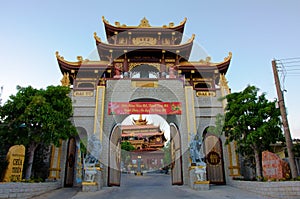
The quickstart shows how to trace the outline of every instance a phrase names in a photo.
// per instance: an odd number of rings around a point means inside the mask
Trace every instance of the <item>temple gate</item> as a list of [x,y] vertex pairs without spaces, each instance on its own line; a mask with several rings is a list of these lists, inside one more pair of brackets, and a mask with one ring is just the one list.
[[[75,62],[67,61],[56,51],[56,57],[63,76],[62,85],[72,87],[70,95],[73,101],[74,115],[72,119],[75,126],[85,130],[89,141],[86,148],[98,161],[97,166],[101,173],[101,179],[99,183],[104,186],[120,186],[121,169],[120,164],[120,147],[122,130],[121,123],[130,114],[157,114],[162,116],[170,126],[170,136],[172,164],[172,185],[190,184],[189,170],[192,166],[189,151],[190,135],[199,135],[203,138],[205,130],[208,126],[214,126],[216,114],[223,113],[226,102],[217,100],[230,92],[225,76],[232,57],[231,53],[220,62],[212,62],[209,56],[199,57],[198,61],[189,61],[194,39],[194,35],[183,44],[182,41],[186,18],[178,26],[173,23],[159,27],[152,27],[146,18],[143,18],[138,26],[121,25],[118,21],[113,26],[103,16],[103,23],[105,27],[107,42],[103,42],[94,32],[95,43],[100,60],[89,60],[78,56]],[[206,136],[204,142],[205,159],[210,158],[213,164],[207,163],[207,178],[210,182],[223,184],[230,180],[230,176],[239,175],[237,157],[235,153],[234,145],[224,146],[224,134],[217,137]],[[80,170],[80,165],[76,164],[74,169],[70,171],[71,155],[73,150],[71,142],[63,144],[61,148],[54,148],[52,153],[61,158],[60,168],[65,167],[66,169],[58,170],[58,162],[53,160],[50,170],[56,172],[55,177],[64,176],[66,185],[72,185],[68,181],[70,175],[76,176],[74,172]],[[220,157],[221,166],[216,170],[210,169],[215,166],[214,157]],[[219,139],[215,149],[210,146],[211,140]],[[95,148],[94,143],[101,145]],[[60,157],[60,153],[67,154]]]

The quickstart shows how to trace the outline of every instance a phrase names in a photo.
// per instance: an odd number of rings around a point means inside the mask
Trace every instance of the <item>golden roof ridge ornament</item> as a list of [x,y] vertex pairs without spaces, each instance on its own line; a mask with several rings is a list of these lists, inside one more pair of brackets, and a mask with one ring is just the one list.
[[98,37],[96,32],[94,32],[94,39],[98,42],[100,43],[101,41],[102,40]]
[[[82,64],[83,60],[82,56],[77,56],[77,60],[78,60],[77,62],[73,62],[65,60],[63,56],[59,55],[59,53],[57,50],[55,53],[56,57],[58,60],[70,65],[76,66],[80,66]],[[85,60],[83,61],[87,61],[89,60]]]
[[139,119],[136,120],[133,118],[134,123],[133,121],[134,125],[147,125],[148,122],[146,118],[144,119],[142,118],[142,114],[140,114]]
[[188,41],[187,43],[189,43],[193,41],[194,41],[195,37],[195,34],[192,34],[192,36]]
[[199,63],[204,64],[209,64],[213,66],[214,66],[230,61],[232,57],[232,52],[230,52],[229,51],[228,56],[225,57],[223,61],[214,63],[212,62],[211,61],[211,57],[209,56],[206,57],[205,60],[201,59],[200,58]]
[[224,58],[224,62],[229,61],[232,57],[232,52],[229,52],[227,57]]
[[185,24],[187,20],[187,17],[184,17],[184,20],[180,22],[180,25]]
[[138,27],[143,28],[148,28],[152,26],[150,25],[149,22],[146,18],[145,16],[140,22],[140,25],[139,23]]
[[142,20],[141,18],[140,24],[137,26],[130,26],[125,24],[121,24],[119,21],[115,21],[114,24],[115,25],[110,24],[108,20],[107,21],[103,15],[102,18],[103,23],[120,28],[173,28],[184,25],[186,22],[187,21],[187,17],[184,17],[183,21],[180,22],[179,25],[175,25],[175,23],[170,21],[168,25],[156,26],[151,26],[149,23],[148,19],[145,17],[144,16]]
[[102,21],[107,24],[109,24],[109,21],[104,18],[106,17],[102,16]]

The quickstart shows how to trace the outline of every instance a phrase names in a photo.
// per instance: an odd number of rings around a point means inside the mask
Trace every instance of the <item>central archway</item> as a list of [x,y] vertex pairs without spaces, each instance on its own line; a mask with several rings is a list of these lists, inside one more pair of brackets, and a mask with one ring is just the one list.
[[[121,184],[121,145],[122,125],[117,123],[113,128],[110,135],[109,140],[109,148],[108,171],[108,186],[120,186]],[[182,159],[181,142],[181,137],[179,131],[177,127],[174,123],[169,123],[170,129],[170,149],[171,163],[168,163],[168,166],[171,166],[171,179],[172,185],[183,185]]]

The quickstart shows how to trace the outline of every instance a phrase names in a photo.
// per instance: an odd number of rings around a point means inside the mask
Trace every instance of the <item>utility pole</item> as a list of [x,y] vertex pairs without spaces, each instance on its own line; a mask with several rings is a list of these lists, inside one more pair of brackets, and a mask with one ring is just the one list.
[[298,175],[294,157],[294,154],[292,150],[293,146],[293,145],[289,128],[286,111],[283,93],[281,89],[276,63],[276,60],[272,60],[272,65],[275,82],[275,84],[277,92],[278,100],[278,104],[280,109],[282,120],[282,121],[284,132],[286,143],[288,155],[288,158],[290,166],[292,177],[292,178],[296,178]]

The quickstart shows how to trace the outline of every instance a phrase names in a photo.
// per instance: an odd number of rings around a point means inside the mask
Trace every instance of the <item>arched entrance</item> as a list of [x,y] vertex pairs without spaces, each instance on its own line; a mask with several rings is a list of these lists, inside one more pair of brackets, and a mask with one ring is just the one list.
[[[121,178],[121,139],[122,131],[121,124],[117,124],[113,129],[110,135],[109,141],[108,174],[108,186],[120,186]],[[171,166],[171,177],[172,185],[182,185],[183,183],[182,161],[181,144],[181,137],[179,131],[177,127],[174,123],[170,123],[170,144]]]
[[159,70],[153,66],[148,64],[142,64],[135,67],[130,71],[132,74],[132,78],[158,78],[159,76]]
[[182,185],[183,183],[182,163],[181,141],[181,137],[178,129],[174,123],[171,123],[170,126],[170,136],[171,156],[172,164],[171,169],[172,185]]
[[221,139],[215,135],[208,132],[207,133],[207,128],[203,134],[204,138],[204,152],[206,161],[207,171],[207,180],[209,180],[211,184],[226,184],[225,178],[224,167],[222,144],[222,143]]
[[120,146],[121,138],[121,125],[119,124],[117,124],[113,129],[110,135],[109,142],[109,157],[108,163],[109,161],[108,170],[108,186],[120,186],[121,174],[120,164],[121,154],[121,144]]
[[65,168],[65,175],[64,186],[67,187],[72,187],[74,182],[75,163],[76,147],[76,141],[74,137],[71,137],[68,142],[67,149],[66,163]]

